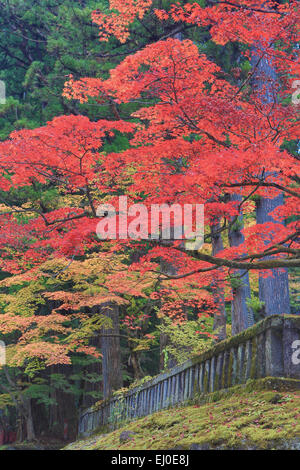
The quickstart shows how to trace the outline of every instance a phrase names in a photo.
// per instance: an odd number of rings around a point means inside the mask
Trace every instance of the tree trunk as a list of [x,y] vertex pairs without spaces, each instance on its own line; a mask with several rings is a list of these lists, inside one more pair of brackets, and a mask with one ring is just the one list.
[[21,441],[25,440],[32,441],[36,439],[35,434],[32,412],[32,404],[30,399],[26,399],[23,395],[22,392],[16,382],[10,375],[8,368],[5,366],[3,370],[8,383],[11,390],[3,385],[2,384],[2,388],[9,393],[16,407],[18,428],[17,433],[17,438]]
[[[232,288],[233,299],[231,307],[232,317],[232,336],[246,329],[254,324],[254,316],[251,308],[247,306],[247,300],[251,298],[251,293],[248,272],[243,270],[234,270],[234,276],[236,276],[235,283]],[[236,247],[244,243],[244,237],[241,232],[243,225],[243,217],[239,216],[235,224],[231,228],[229,232],[229,242],[231,247]],[[241,201],[241,197],[238,195],[232,195],[230,200],[237,201]]]
[[[280,272],[277,270],[272,270],[273,277],[264,278],[260,272],[259,277],[259,299],[265,303],[265,315],[289,313],[290,309],[289,291],[288,270],[284,269]],[[263,90],[261,99],[262,103],[268,105],[274,101],[274,84],[276,81],[276,71],[266,56],[262,58],[257,66],[253,76],[252,85],[258,90]],[[275,222],[273,218],[269,215],[270,212],[283,204],[283,195],[281,194],[277,197],[272,199],[262,198],[257,205],[257,223],[262,224],[269,221]],[[252,60],[252,66],[256,65],[258,61],[258,56],[253,49]]]
[[18,404],[16,413],[17,415],[16,421],[17,435],[17,441],[19,442],[23,442],[25,439],[24,423],[24,419],[22,414],[20,404],[19,406]]
[[[260,301],[264,302],[264,309],[265,315],[280,314],[290,314],[289,284],[288,279],[288,269],[272,269],[272,276],[264,277],[260,274],[259,277],[259,297]],[[257,223],[261,224],[268,221],[275,222],[273,218],[268,214],[277,207],[283,204],[283,196],[281,193],[278,197],[271,199],[261,198],[257,203]]]
[[113,391],[117,390],[123,386],[121,363],[121,355],[119,331],[119,307],[114,304],[110,303],[101,307],[101,310],[104,315],[111,319],[112,323],[112,328],[103,331],[103,336],[101,340],[102,352],[103,357],[102,362],[103,390],[103,394],[104,398],[108,398],[112,393]]
[[32,441],[36,440],[35,432],[34,428],[32,412],[32,404],[30,399],[25,401],[26,411],[26,431],[27,435],[26,440],[31,442]]
[[30,399],[26,399],[21,396],[20,399],[19,415],[19,419],[18,440],[22,442],[25,440],[31,442],[36,440],[36,437],[34,427],[32,412],[32,404]]
[[[214,290],[214,294],[216,306],[217,310],[214,316],[214,327],[213,327],[216,332],[216,336],[218,337],[218,342],[226,338],[226,316],[225,307],[224,290],[219,284],[219,279],[217,279],[213,286]],[[218,223],[211,226],[212,246],[212,255],[214,256],[218,253],[223,250],[223,243],[221,235],[218,231],[220,227]],[[222,272],[222,268],[217,269],[217,276]]]
[[140,364],[140,354],[132,349],[136,346],[136,343],[131,343],[133,342],[129,340],[130,356],[130,364],[132,367],[134,376],[134,380],[139,380],[144,377],[144,374]]

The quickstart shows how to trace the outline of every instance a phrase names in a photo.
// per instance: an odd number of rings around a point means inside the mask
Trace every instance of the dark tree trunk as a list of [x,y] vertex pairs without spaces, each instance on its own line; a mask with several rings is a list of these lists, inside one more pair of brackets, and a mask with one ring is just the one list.
[[16,426],[17,430],[17,440],[18,442],[22,442],[24,441],[26,437],[26,433],[24,427],[24,418],[21,411],[20,407],[18,405],[17,410]]
[[36,440],[36,437],[34,427],[32,411],[32,400],[25,398],[22,392],[14,378],[10,374],[6,366],[3,369],[8,383],[11,388],[11,393],[9,388],[2,386],[3,389],[9,393],[16,407],[17,415],[17,439],[21,441],[25,440],[32,441]]
[[129,358],[128,365],[132,367],[133,372],[134,380],[139,380],[144,377],[144,373],[141,366],[140,362],[141,352],[136,350],[136,348],[137,344],[136,339],[138,339],[138,335],[134,336],[136,337],[129,337],[128,340],[128,345],[130,352]]
[[26,399],[21,396],[20,399],[20,406],[18,412],[19,416],[18,423],[17,439],[21,442],[23,441],[27,441],[31,442],[36,440],[36,438],[33,420],[32,411],[32,404],[30,399]]
[[[273,277],[264,278],[262,274],[259,275],[259,299],[265,303],[265,315],[289,313],[290,309],[289,290],[288,271],[286,268],[281,270],[272,270]],[[261,100],[266,106],[274,101],[274,85],[277,79],[275,70],[267,56],[263,57],[257,66],[258,58],[255,50],[253,50],[252,61],[253,66],[257,65],[254,74],[252,82],[253,87],[262,92]],[[262,224],[269,221],[275,222],[269,213],[283,204],[284,199],[282,194],[281,194],[274,199],[261,198],[257,205],[257,223]]]
[[26,432],[27,436],[26,440],[29,441],[33,441],[36,439],[33,421],[32,410],[32,404],[31,400],[26,400],[26,402],[24,403],[26,407]]
[[[214,316],[214,329],[218,338],[218,342],[226,338],[226,313],[225,308],[224,289],[219,285],[218,278],[213,287],[216,306],[217,310]],[[218,231],[220,227],[218,223],[211,226],[212,246],[212,255],[214,256],[223,250],[223,243],[221,235]],[[218,271],[220,273],[222,269],[221,267]]]
[[[249,275],[247,271],[239,270],[234,271],[235,281],[236,281],[232,288],[233,297],[231,309],[232,315],[232,336],[246,329],[254,324],[254,316],[252,310],[247,304],[247,300],[251,298],[251,293],[249,279]],[[241,215],[229,231],[229,242],[231,247],[236,247],[244,243],[244,237],[241,231],[243,227],[243,217]],[[241,197],[238,195],[232,195],[230,200],[237,201],[241,201]]]
[[[259,297],[260,301],[264,302],[264,307],[265,315],[280,314],[290,314],[289,284],[288,279],[288,269],[272,269],[272,276],[264,277],[260,274],[259,279]],[[271,199],[261,198],[257,203],[257,223],[261,224],[268,221],[275,222],[273,218],[268,214],[277,207],[283,204],[283,195],[279,195],[278,197]]]
[[111,396],[112,392],[119,389],[123,386],[121,363],[120,333],[119,328],[119,307],[114,304],[110,303],[101,307],[101,310],[104,315],[111,319],[112,323],[112,328],[103,330],[101,339],[102,353],[103,356],[102,361],[103,393],[104,398]]
[[133,370],[134,376],[134,380],[138,380],[144,377],[144,374],[140,364],[140,355],[135,351],[131,351],[130,355],[130,359]]

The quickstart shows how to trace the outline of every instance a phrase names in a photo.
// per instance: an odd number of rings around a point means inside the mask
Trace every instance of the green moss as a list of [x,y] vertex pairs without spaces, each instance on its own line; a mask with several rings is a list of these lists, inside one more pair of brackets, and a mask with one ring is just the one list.
[[[142,382],[133,384],[131,389],[123,389],[117,393],[121,404],[127,395],[137,394],[142,389],[155,386],[157,383],[166,379],[172,375],[181,373],[186,368],[200,363],[207,365],[212,358],[224,353],[224,362],[221,380],[222,388],[233,386],[239,381],[237,372],[237,359],[234,358],[234,353],[239,345],[245,345],[249,340],[252,348],[250,371],[250,378],[254,379],[258,377],[257,366],[258,359],[257,348],[257,336],[272,327],[277,330],[282,330],[285,324],[295,329],[300,328],[300,320],[299,316],[289,315],[274,315],[266,318],[252,327],[235,336],[228,339],[217,344],[197,357],[193,358],[185,364],[152,378],[150,381],[146,377]],[[203,389],[204,393],[209,393],[209,368],[205,367],[203,374]],[[117,418],[123,419],[123,407],[118,408],[117,404],[113,416],[112,422],[121,421]],[[105,407],[109,404],[109,399],[98,403],[92,410],[98,410]],[[219,378],[217,374],[214,379],[214,387],[218,389]],[[243,370],[243,374],[245,374],[246,361],[244,359]]]
[[266,394],[265,395],[265,400],[271,403],[276,404],[281,402],[283,398],[282,394],[280,394],[276,392],[270,392]]
[[198,381],[196,380],[195,379],[193,386],[193,396],[199,392],[199,387],[200,385]]
[[245,396],[250,393],[263,391],[270,390],[270,397],[274,396],[274,392],[289,392],[297,390],[300,390],[300,381],[295,379],[278,378],[269,377],[265,378],[256,380],[250,379],[245,384],[237,385],[233,387],[226,389],[219,390],[209,394],[200,394],[196,395],[194,399],[189,402],[195,404],[203,404],[207,403],[216,402],[220,400],[225,399],[234,395]]
[[245,341],[251,340],[260,333],[268,329],[271,325],[276,328],[283,328],[284,321],[291,321],[294,327],[300,329],[300,317],[295,315],[273,315],[265,318],[251,327],[236,335],[222,341],[216,344],[211,348],[204,352],[198,356],[193,358],[190,360],[191,364],[195,365],[211,358],[226,350],[237,347],[241,344],[247,342]]
[[[241,344],[245,343],[249,340],[253,341],[256,336],[271,327],[280,329],[283,328],[284,322],[292,323],[293,328],[300,329],[300,316],[294,315],[271,315],[244,331],[236,335],[218,343],[211,348],[195,357],[191,358],[188,362],[190,366],[199,364],[216,356],[227,350],[238,347]],[[155,384],[159,380],[168,375],[174,373],[174,368],[152,378],[147,377],[138,382],[133,383],[128,389],[122,389],[122,395],[125,397],[129,392],[137,391]],[[256,346],[255,349],[255,353],[253,356],[253,360],[251,368],[251,377],[255,379],[254,366],[254,361],[256,361]],[[107,404],[109,400],[97,403],[94,409],[98,409],[102,406]],[[222,376],[222,386],[227,386],[226,381],[226,377]]]
[[[266,378],[258,380],[250,380],[244,385],[206,395],[204,404],[196,403],[159,412],[127,424],[122,428],[106,434],[96,435],[69,445],[66,450],[80,449],[85,450],[138,450],[149,449],[158,450],[179,448],[184,449],[190,449],[192,445],[206,446],[211,449],[218,448],[241,448],[272,449],[281,446],[288,446],[291,441],[298,439],[300,444],[300,398],[299,393],[300,381],[285,379]],[[121,444],[119,438],[123,430],[135,432],[134,439]]]

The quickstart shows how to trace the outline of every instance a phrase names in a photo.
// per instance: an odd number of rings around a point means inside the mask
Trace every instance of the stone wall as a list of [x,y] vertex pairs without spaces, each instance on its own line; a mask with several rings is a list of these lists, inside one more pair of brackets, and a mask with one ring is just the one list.
[[245,383],[249,379],[256,379],[266,377],[282,377],[300,379],[300,365],[293,364],[292,356],[295,351],[292,347],[294,340],[300,340],[300,317],[288,315],[274,315],[267,318],[241,333],[217,344],[209,350],[166,372],[161,374],[138,387],[132,389],[122,395],[115,397],[85,411],[81,414],[79,422],[79,435],[88,435],[96,429],[110,424],[113,428],[123,421],[132,420],[189,400],[198,395],[212,392],[239,384]]

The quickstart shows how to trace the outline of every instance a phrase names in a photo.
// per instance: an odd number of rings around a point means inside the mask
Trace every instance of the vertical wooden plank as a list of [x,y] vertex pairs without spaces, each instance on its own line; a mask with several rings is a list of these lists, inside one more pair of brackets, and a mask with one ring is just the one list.
[[234,348],[231,348],[229,351],[229,358],[228,367],[227,382],[227,386],[230,387],[234,384],[233,376],[234,372]]
[[171,401],[171,378],[170,376],[167,380],[168,387],[167,400],[166,407],[167,409],[170,405]]
[[144,396],[144,392],[142,389],[139,394],[140,394],[140,400],[139,411],[139,415],[140,417],[143,416],[143,408]]
[[203,362],[200,364],[199,379],[199,389],[201,393],[204,393],[204,380],[205,362]]
[[195,368],[193,365],[190,369],[189,386],[189,398],[192,398],[194,394],[194,384]]
[[221,353],[217,356],[216,363],[216,372],[215,377],[214,390],[220,390],[222,387],[222,379],[223,361],[224,357],[223,353]]
[[151,414],[150,413],[150,388],[146,389],[146,398],[145,405],[146,403],[145,411],[145,415]]
[[250,377],[251,364],[252,352],[252,345],[250,340],[248,340],[245,345],[244,361],[242,377],[242,382],[245,383]]
[[163,408],[166,408],[167,407],[168,393],[168,381],[166,380],[164,381],[163,396]]
[[243,375],[245,360],[245,351],[246,347],[245,343],[242,343],[238,348],[238,382],[239,384],[243,383]]
[[210,370],[210,360],[206,360],[205,362],[204,371],[203,391],[204,393],[208,393],[209,389]]
[[265,334],[264,332],[260,334],[259,334],[257,338],[257,378],[261,378],[265,377],[266,365],[265,344]]
[[160,382],[159,382],[157,386],[157,390],[156,405],[156,409],[158,412],[161,408],[161,389],[163,382],[164,381]]
[[222,374],[222,388],[227,388],[229,385],[229,370],[230,354],[230,350],[226,350],[224,353],[223,363]]
[[257,378],[257,338],[255,337],[253,337],[251,341],[252,348],[251,361],[250,374],[250,378],[253,379]]
[[161,386],[162,382],[160,382],[157,384],[156,399],[156,411],[159,411],[160,409],[160,394]]
[[[266,376],[274,377],[278,377],[289,376],[288,372],[285,376],[284,369],[284,346],[286,342],[283,341],[283,330],[281,324],[279,327],[275,324],[273,328],[269,328],[266,332],[265,344],[266,366]],[[294,344],[290,340],[290,345]]]
[[209,386],[209,392],[213,392],[214,390],[215,381],[216,365],[216,358],[215,356],[211,358],[210,363],[210,369]]
[[235,386],[238,382],[238,361],[237,356],[238,358],[237,348],[235,347],[233,348],[232,349],[233,358],[232,371],[232,380],[231,384]]
[[184,372],[181,372],[179,375],[179,401],[182,402],[184,398]]
[[184,381],[184,393],[183,400],[186,401],[188,397],[189,391],[189,377],[190,369],[186,369],[183,373]]
[[157,411],[156,410],[157,394],[157,386],[156,384],[153,388],[153,412]]
[[179,396],[180,398],[180,387],[179,378],[179,374],[176,374],[176,380],[175,378],[176,386],[175,397],[175,401],[174,403],[178,404],[180,400]]
[[198,394],[199,388],[199,379],[200,365],[198,364],[196,364],[195,369],[194,379],[193,388],[193,397],[197,392]]

